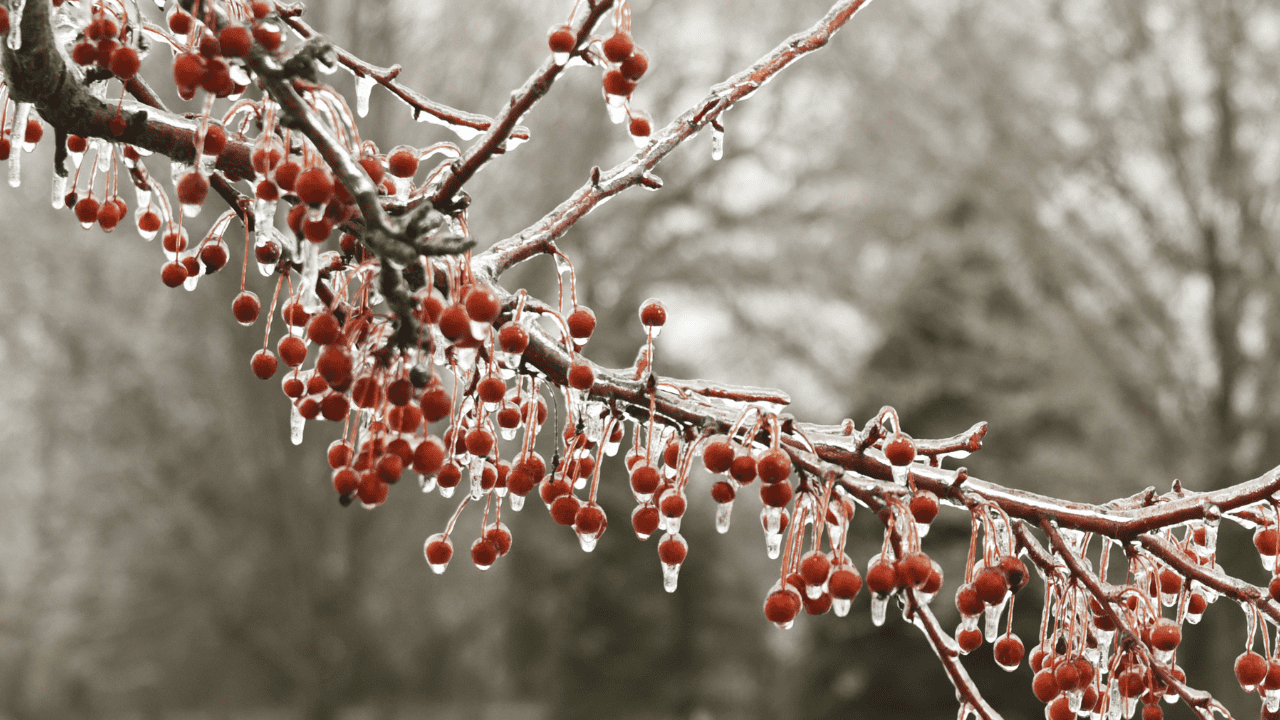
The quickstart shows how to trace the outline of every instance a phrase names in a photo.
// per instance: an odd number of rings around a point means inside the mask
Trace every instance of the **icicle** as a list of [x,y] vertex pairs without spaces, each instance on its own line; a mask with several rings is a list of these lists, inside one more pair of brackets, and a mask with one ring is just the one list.
[[367,117],[369,110],[369,104],[372,88],[376,84],[376,80],[372,76],[366,75],[356,75],[355,80],[355,88],[357,103],[357,114],[362,118]]
[[730,527],[733,500],[727,502],[718,504],[715,519],[715,527],[717,532],[721,534],[727,533]]
[[429,493],[436,489],[437,483],[434,475],[429,477],[419,474],[418,478],[420,490],[424,493]]
[[1000,634],[1000,620],[1004,609],[1008,601],[1009,594],[1007,593],[999,605],[987,607],[984,611],[985,615],[984,637],[987,643],[994,643]]
[[[10,186],[16,188],[21,184],[21,153],[18,147],[13,147],[9,157],[9,170],[8,181]],[[31,104],[25,103],[18,103],[16,107],[13,129],[13,135],[16,141],[24,135]]]
[[316,293],[319,269],[319,245],[311,242],[305,242],[302,249],[302,269],[301,278],[302,290],[300,299],[303,309],[312,314],[323,311],[325,306]]
[[722,159],[723,155],[724,133],[722,129],[713,128],[711,137],[712,141],[712,159],[716,161]]
[[556,251],[553,256],[558,273],[563,276],[571,271],[571,264],[568,258]]
[[51,193],[51,199],[53,210],[62,209],[65,205],[65,201],[67,177],[59,175],[55,172],[53,179]]
[[832,601],[832,608],[837,617],[846,617],[850,611],[852,603],[852,599],[850,598],[845,599],[835,598]]
[[889,600],[889,596],[876,593],[872,593],[871,605],[872,621],[874,626],[879,627],[884,625],[886,618],[887,605]]
[[22,47],[21,24],[26,0],[11,0],[9,12],[10,18],[10,29],[8,39],[8,48],[13,51],[18,51]]
[[766,548],[769,559],[778,559],[780,555],[783,538],[782,533],[766,533]]
[[614,124],[621,124],[627,117],[626,104],[626,100],[624,96],[616,95],[611,95],[605,92],[606,107],[609,120]]
[[305,418],[301,415],[297,404],[291,404],[290,423],[290,437],[292,444],[298,445],[302,444],[305,424]]
[[513,494],[509,494],[509,503],[511,511],[519,512],[523,507],[525,500],[525,496]]

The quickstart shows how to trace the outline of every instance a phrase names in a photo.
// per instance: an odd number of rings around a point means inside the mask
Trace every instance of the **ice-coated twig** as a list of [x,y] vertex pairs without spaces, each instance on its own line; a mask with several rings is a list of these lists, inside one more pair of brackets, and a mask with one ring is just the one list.
[[939,659],[948,678],[955,688],[962,705],[968,704],[979,718],[986,720],[999,720],[1003,717],[989,705],[960,660],[959,648],[953,638],[945,632],[927,604],[920,601],[916,589],[905,590],[907,597],[907,613],[912,619],[913,624],[920,629]]
[[[571,196],[533,225],[514,236],[501,241],[477,258],[474,270],[493,278],[522,261],[544,252],[547,244],[558,238],[604,200],[642,182],[658,163],[680,145],[796,60],[825,46],[830,39],[868,0],[840,0],[810,29],[793,35],[754,64],[718,86],[679,117],[654,134],[648,144],[625,161],[605,172],[593,171],[591,179]],[[474,147],[458,169],[449,178],[436,197],[450,197],[479,165],[471,161],[475,150],[477,157],[482,157]],[[554,78],[556,67],[548,59],[548,64],[517,93],[507,111],[512,111],[517,105],[516,98],[529,99],[542,76]],[[603,1],[589,16],[587,26],[594,24],[597,13],[612,3]]]
[[[550,55],[538,70],[518,89],[513,92],[506,106],[495,116],[493,123],[481,138],[466,151],[461,159],[452,165],[432,199],[436,206],[446,208],[453,206],[457,193],[468,180],[495,155],[505,151],[505,143],[516,128],[518,122],[550,89],[553,83],[566,68],[566,64],[557,64]],[[575,28],[576,36],[575,47],[580,47],[595,25],[613,5],[613,0],[601,0],[590,6],[581,23]]]
[[[486,116],[462,111],[432,100],[405,85],[397,79],[402,69],[399,64],[386,68],[378,67],[362,60],[345,49],[334,45],[333,49],[338,61],[358,76],[369,78],[385,88],[416,111],[428,114],[440,120],[445,125],[469,128],[477,133],[484,132],[492,126],[493,121]],[[301,18],[301,6],[280,7],[280,18],[301,37],[307,39],[321,36]],[[530,136],[527,128],[516,126],[508,137],[518,140],[527,140]]]

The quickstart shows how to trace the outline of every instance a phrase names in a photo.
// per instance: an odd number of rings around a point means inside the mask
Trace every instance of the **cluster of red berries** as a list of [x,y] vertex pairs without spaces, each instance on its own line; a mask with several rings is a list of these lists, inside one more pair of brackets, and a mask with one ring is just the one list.
[[228,3],[228,9],[234,17],[244,18],[249,24],[234,22],[215,32],[216,26],[209,17],[205,23],[176,7],[167,21],[176,47],[184,49],[173,60],[173,77],[180,96],[190,100],[200,88],[218,98],[241,94],[247,86],[234,80],[228,58],[243,58],[250,55],[256,42],[266,52],[274,52],[280,48],[283,38],[280,28],[272,16],[274,9],[270,2],[257,1],[250,3]]
[[[616,7],[613,34],[599,42],[598,54],[592,45],[589,58],[606,69],[601,83],[607,100],[611,106],[623,109],[614,121],[619,123],[624,116],[627,121],[629,134],[641,145],[653,133],[652,121],[648,113],[631,109],[629,100],[641,78],[645,75],[649,67],[648,54],[634,42],[630,32],[630,14],[628,3],[622,1]],[[569,24],[551,28],[548,38],[549,47],[561,64],[577,49],[577,36]]]
[[73,46],[71,52],[72,60],[82,66],[95,65],[108,70],[116,77],[124,80],[133,79],[141,65],[139,53],[133,46],[126,44],[135,33],[137,27],[131,23],[117,24],[116,19],[103,13],[103,7],[98,5],[92,18],[83,30],[80,41]]

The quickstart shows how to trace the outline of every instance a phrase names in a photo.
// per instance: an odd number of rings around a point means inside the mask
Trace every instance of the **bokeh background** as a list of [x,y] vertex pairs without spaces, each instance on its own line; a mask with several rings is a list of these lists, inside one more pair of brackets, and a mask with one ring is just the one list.
[[[710,136],[698,136],[661,165],[662,192],[632,191],[596,211],[559,243],[578,268],[579,296],[601,320],[586,354],[602,364],[629,366],[642,339],[635,308],[649,295],[665,301],[673,320],[658,342],[660,373],[787,389],[802,420],[863,422],[884,404],[896,405],[910,434],[938,438],[988,420],[988,445],[966,462],[975,475],[1016,487],[1098,502],[1173,481],[1204,490],[1255,476],[1280,460],[1277,173],[1280,169],[1280,7],[1260,0],[898,1],[868,5],[824,51],[803,60],[727,114],[724,159],[712,162]],[[873,628],[864,594],[848,618],[805,617],[786,633],[765,622],[760,607],[777,567],[765,557],[756,501],[744,495],[727,536],[712,531],[713,504],[696,479],[684,531],[692,549],[675,595],[662,592],[654,544],[637,542],[625,525],[631,509],[620,460],[607,465],[603,501],[615,524],[589,556],[534,503],[506,520],[516,536],[512,554],[482,574],[459,558],[444,576],[432,575],[421,558],[422,539],[442,528],[453,505],[403,482],[376,513],[337,505],[323,454],[336,429],[312,423],[301,447],[289,445],[285,398],[247,371],[263,330],[240,328],[229,313],[235,277],[208,277],[193,294],[160,284],[161,251],[125,227],[107,236],[49,208],[49,142],[26,157],[22,188],[0,193],[0,592],[0,718],[362,719],[459,718],[954,718],[955,697],[921,636],[899,619]],[[546,28],[565,21],[568,0],[311,0],[306,17],[340,44],[376,64],[402,63],[407,84],[456,107],[492,114],[546,55]],[[471,226],[483,246],[531,224],[587,179],[591,166],[611,167],[634,150],[623,129],[608,123],[596,69],[574,68],[526,120],[534,139],[491,165],[471,182]],[[664,124],[707,90],[825,12],[815,0],[636,0],[633,33],[653,62],[633,101]],[[1236,689],[1229,665],[1244,643],[1240,613],[1221,603],[1187,639],[1181,659],[1192,679],[1247,717],[1258,705]],[[361,131],[384,147],[455,139],[376,89]],[[1006,676],[983,648],[965,660],[994,705],[1009,718],[1040,718],[1026,667]],[[947,626],[967,541],[967,517],[945,511],[925,544],[950,573],[936,607]],[[1252,581],[1266,580],[1241,533],[1223,533],[1223,564]],[[503,280],[553,298],[555,267],[539,258]],[[1015,629],[1031,647],[1039,627],[1038,581],[1018,599]],[[877,522],[857,517],[850,552],[860,565],[880,547]],[[465,519],[457,540],[465,548],[474,532]],[[165,79],[162,57],[146,66]]]

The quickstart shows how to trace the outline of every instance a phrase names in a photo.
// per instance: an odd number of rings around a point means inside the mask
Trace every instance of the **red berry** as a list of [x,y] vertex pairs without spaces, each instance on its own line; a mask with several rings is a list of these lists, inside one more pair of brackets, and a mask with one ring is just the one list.
[[[375,467],[375,471],[383,482],[389,484],[393,484],[398,481],[403,472],[403,462],[401,458],[395,454],[387,453],[382,456],[378,461]],[[339,395],[336,397],[343,397]]]
[[[291,192],[294,190],[296,181],[301,171],[300,167],[296,162],[288,161],[277,165],[273,174],[274,181],[279,188],[287,192]],[[259,172],[263,172],[266,169],[265,165]],[[257,164],[255,161],[255,169],[257,169]]]
[[857,595],[863,584],[862,578],[852,565],[838,567],[832,572],[828,581],[828,586],[833,597],[840,599],[851,599]]
[[337,469],[349,464],[352,454],[352,446],[348,443],[342,440],[335,440],[330,445],[327,451],[327,461],[331,468]]
[[185,205],[202,205],[208,193],[209,181],[197,172],[188,172],[179,182],[177,189],[177,196],[180,202]]
[[756,463],[756,470],[762,482],[768,484],[784,482],[790,475],[792,470],[792,462],[786,452],[780,449],[774,449],[765,452]]
[[718,474],[728,471],[732,466],[734,459],[734,451],[727,438],[721,437],[707,444],[703,451],[704,464],[710,472]]
[[552,503],[550,509],[550,513],[554,521],[558,524],[566,526],[573,525],[576,518],[577,513],[581,506],[580,501],[570,493],[558,496]]
[[1273,556],[1280,555],[1280,533],[1274,528],[1261,528],[1254,534],[1253,541],[1255,546],[1260,554],[1266,556]]
[[678,534],[671,534],[664,537],[658,548],[658,554],[661,562],[668,565],[679,565],[687,558],[687,546],[682,537]]
[[194,88],[200,85],[205,75],[205,62],[200,56],[188,53],[175,57],[173,68],[173,75],[176,86],[184,88]]
[[28,144],[34,144],[39,142],[42,137],[44,132],[42,123],[34,118],[27,121],[24,133],[24,142]]
[[78,220],[84,225],[90,226],[97,221],[99,210],[99,203],[91,197],[85,197],[75,203],[74,210]]
[[825,554],[815,550],[811,550],[802,557],[799,570],[802,578],[807,585],[819,586],[826,582],[831,570],[831,563]]
[[670,518],[681,518],[685,512],[688,504],[683,492],[668,492],[663,496],[659,506],[661,514],[665,517]]
[[622,61],[632,54],[634,47],[634,43],[629,33],[617,31],[602,43],[602,49],[606,57],[610,62],[617,63]]
[[604,91],[609,95],[618,96],[628,96],[634,91],[636,84],[635,82],[626,78],[620,71],[615,69],[607,72],[604,77],[603,82]]
[[140,230],[147,233],[153,233],[158,231],[161,226],[161,219],[158,213],[152,210],[147,210],[138,217],[137,225]]
[[445,488],[452,488],[457,486],[461,480],[461,471],[456,464],[451,462],[443,465],[438,472],[437,477],[437,482],[440,487]]
[[1259,654],[1252,651],[1247,651],[1237,657],[1234,666],[1234,670],[1239,683],[1248,692],[1264,680],[1269,670],[1269,663]]
[[502,524],[491,527],[485,531],[483,537],[497,549],[500,557],[505,555],[509,552],[512,542],[511,532]]
[[363,505],[376,507],[385,502],[390,487],[380,479],[376,472],[366,472],[361,478],[357,491],[357,496]]
[[310,315],[302,306],[300,302],[296,301],[292,301],[285,304],[281,310],[281,316],[284,321],[291,326],[296,327],[301,327],[307,324]]
[[744,453],[734,458],[730,467],[729,472],[730,476],[741,485],[745,485],[749,484],[755,480],[757,473],[757,464],[754,458],[748,453]]
[[278,365],[277,359],[274,354],[264,348],[256,352],[251,359],[251,368],[255,376],[263,380],[271,378],[276,372]]
[[973,651],[980,647],[983,639],[982,634],[978,629],[962,629],[957,634],[956,639],[960,649],[963,653],[968,653]]
[[1016,635],[1004,635],[995,644],[993,650],[995,661],[1006,669],[1018,666],[1024,657],[1024,645]]
[[316,363],[316,372],[331,386],[340,386],[349,381],[353,365],[351,357],[340,347],[332,345],[325,347],[320,353]]
[[767,596],[764,607],[764,613],[766,618],[777,625],[784,626],[794,621],[801,608],[801,597],[792,586],[787,585],[773,591]]
[[218,39],[222,52],[228,57],[243,57],[248,55],[251,49],[253,40],[248,28],[241,26],[226,26],[219,34]]
[[85,40],[74,45],[71,52],[71,57],[74,62],[79,65],[90,65],[96,62],[98,54],[98,50],[95,43]]
[[1179,645],[1181,638],[1181,630],[1177,622],[1168,618],[1160,618],[1150,630],[1150,644],[1158,650],[1171,651]]
[[553,53],[568,53],[572,52],[576,44],[576,37],[568,26],[563,26],[553,29],[549,35],[548,43],[550,48]]
[[135,76],[140,67],[140,61],[137,51],[130,47],[125,46],[117,48],[111,55],[109,62],[109,69],[116,76],[126,80]]
[[229,258],[228,250],[224,242],[218,240],[218,242],[206,244],[200,251],[199,256],[201,262],[204,266],[207,274],[211,274],[218,271],[225,266]]
[[633,136],[642,138],[651,136],[652,130],[652,123],[648,115],[642,112],[632,113],[628,127],[629,133]]
[[329,173],[325,169],[318,167],[310,167],[300,173],[294,184],[294,190],[302,202],[311,205],[327,202],[333,193],[334,185]]
[[277,346],[277,351],[282,361],[289,367],[298,367],[305,361],[307,354],[307,349],[305,344],[300,337],[290,335],[286,335],[282,337]]
[[1029,579],[1029,573],[1024,563],[1014,555],[1004,555],[996,566],[1004,575],[1010,590],[1015,593],[1024,588]]
[[660,301],[651,298],[643,303],[639,311],[640,321],[646,327],[655,327],[660,328],[665,325],[667,314],[665,307]]
[[958,611],[964,616],[972,617],[981,614],[984,609],[983,602],[979,599],[976,591],[971,583],[960,586],[957,591],[955,602]]
[[938,499],[935,494],[927,490],[920,490],[911,499],[909,506],[915,522],[922,524],[929,524],[936,518],[939,508]]
[[215,157],[219,156],[225,148],[227,141],[225,131],[221,126],[215,125],[210,125],[206,130],[202,150],[203,155]]
[[[321,412],[325,419],[335,423],[346,419],[350,410],[350,403],[346,396],[340,393],[332,392],[325,396],[320,402],[321,408]],[[382,478],[384,482],[391,482],[385,478]]]
[[431,564],[437,566],[446,566],[451,559],[453,552],[453,547],[451,541],[446,537],[442,536],[434,537],[424,545],[424,554],[427,561]]
[[477,388],[477,392],[479,396],[484,402],[494,404],[501,403],[506,392],[506,383],[501,379],[497,377],[487,377],[478,384]]
[[1047,667],[1036,673],[1033,679],[1033,694],[1042,702],[1048,703],[1059,694],[1059,689],[1056,682],[1053,670]]
[[470,337],[470,320],[463,305],[454,303],[445,308],[440,317],[439,327],[446,340],[455,341]]
[[606,523],[606,516],[598,504],[586,504],[581,507],[575,517],[574,528],[578,533],[589,536],[596,535],[602,532]]
[[596,326],[596,318],[594,312],[588,308],[584,307],[578,307],[574,312],[570,314],[566,321],[569,328],[570,334],[575,340],[586,341],[592,334]]
[[1003,573],[994,567],[987,567],[979,571],[974,577],[973,586],[979,600],[990,606],[994,606],[1001,602],[1008,590],[1008,583]]
[[449,394],[441,388],[436,388],[423,393],[420,404],[426,422],[434,422],[449,415],[452,408],[452,400]]
[[474,287],[467,296],[465,306],[467,314],[471,320],[481,323],[492,323],[499,315],[501,311],[501,304],[496,293],[486,287]]
[[878,594],[887,595],[895,591],[897,587],[897,575],[892,563],[882,557],[869,564],[866,575],[866,583],[869,590]]
[[302,224],[302,234],[309,242],[316,243],[323,243],[332,233],[334,228],[333,223],[326,218],[322,217],[317,220],[304,220]]
[[446,450],[440,439],[432,435],[427,435],[414,450],[412,465],[415,471],[425,476],[429,476],[437,472],[442,468],[446,455]]
[[890,463],[896,466],[906,466],[912,462],[916,453],[915,446],[911,439],[900,433],[896,433],[884,447],[884,452]]
[[255,322],[259,315],[261,307],[260,301],[256,295],[250,291],[242,291],[234,298],[232,308],[233,314],[238,322],[244,325],[251,325]]
[[619,69],[622,74],[628,79],[634,81],[638,81],[647,71],[649,64],[648,56],[641,48],[635,48],[631,55],[622,60]]
[[579,359],[573,363],[568,373],[568,382],[569,386],[575,389],[585,391],[590,389],[593,385],[595,381],[594,372],[588,363],[585,360]]
[[895,563],[895,574],[907,585],[915,589],[921,589],[929,579],[932,567],[929,557],[924,553],[916,551],[907,553]]
[[793,496],[793,488],[788,482],[780,482],[768,485],[762,485],[760,489],[760,496],[763,503],[769,507],[779,508],[784,507],[789,503]]
[[1144,703],[1141,716],[1142,720],[1163,720],[1164,715],[1163,710],[1156,701],[1151,703]]
[[522,354],[528,345],[529,339],[528,332],[521,326],[514,322],[507,322],[499,331],[498,339],[500,345],[505,352],[517,354]]
[[1046,709],[1046,720],[1075,720],[1075,714],[1070,707],[1070,701],[1066,695],[1062,695],[1052,700]]
[[254,26],[253,31],[253,35],[256,42],[264,47],[268,51],[273,52],[279,48],[282,42],[282,35],[280,31],[269,25],[260,23]]
[[171,288],[175,288],[181,285],[188,277],[186,268],[181,262],[169,262],[162,267],[161,278],[164,284]]
[[262,19],[271,13],[273,9],[271,3],[264,0],[255,0],[251,6],[252,12],[255,19]]
[[335,471],[332,477],[333,486],[339,495],[345,496],[356,492],[359,484],[359,477],[356,472],[349,468],[342,468]]
[[188,33],[192,24],[192,16],[181,10],[176,10],[173,14],[169,16],[168,25],[175,34],[184,35]]
[[495,442],[494,436],[486,429],[481,426],[472,430],[466,434],[466,446],[469,453],[478,457],[487,457],[492,450]]
[[387,160],[390,173],[398,178],[411,178],[416,174],[419,164],[417,153],[412,149],[405,146],[401,146],[393,150],[388,156]]
[[310,340],[322,345],[332,344],[339,339],[340,327],[336,318],[332,313],[324,312],[311,318],[307,327],[307,335]]

